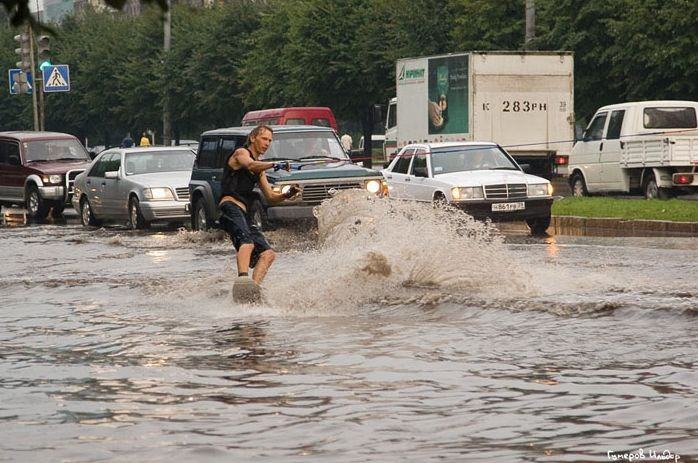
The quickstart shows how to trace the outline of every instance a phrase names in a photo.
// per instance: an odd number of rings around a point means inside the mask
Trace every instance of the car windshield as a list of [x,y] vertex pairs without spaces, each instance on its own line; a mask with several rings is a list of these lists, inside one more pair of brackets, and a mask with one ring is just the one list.
[[457,147],[439,148],[432,150],[432,167],[434,175],[465,171],[484,170],[520,170],[501,149],[497,147],[489,146],[455,146]]
[[191,150],[153,151],[127,153],[125,159],[125,171],[126,175],[134,175],[163,172],[190,171],[194,163],[195,155]]
[[336,136],[333,132],[322,131],[319,132],[274,133],[272,143],[262,159],[285,159],[294,160],[307,159],[315,157],[320,158],[336,158],[344,160],[349,159],[340,144]]
[[61,160],[70,160],[91,161],[86,149],[76,140],[72,139],[56,139],[54,140],[42,140],[30,141],[23,143],[27,163],[28,162],[56,161]]

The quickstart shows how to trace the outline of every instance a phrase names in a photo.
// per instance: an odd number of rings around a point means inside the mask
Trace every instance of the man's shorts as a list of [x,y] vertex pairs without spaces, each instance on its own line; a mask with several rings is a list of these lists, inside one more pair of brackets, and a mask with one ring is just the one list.
[[250,267],[255,267],[261,253],[272,248],[257,226],[251,224],[251,218],[238,206],[234,202],[226,201],[219,205],[222,214],[220,218],[220,222],[225,231],[228,233],[236,250],[238,250],[242,244],[254,244],[254,249],[251,256]]

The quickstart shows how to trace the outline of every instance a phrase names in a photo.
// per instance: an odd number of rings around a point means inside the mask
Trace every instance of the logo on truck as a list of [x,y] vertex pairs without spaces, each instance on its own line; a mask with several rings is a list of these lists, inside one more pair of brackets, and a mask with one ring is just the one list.
[[398,81],[405,81],[416,82],[423,81],[425,76],[425,68],[413,69],[406,69],[406,66],[403,64],[398,74]]

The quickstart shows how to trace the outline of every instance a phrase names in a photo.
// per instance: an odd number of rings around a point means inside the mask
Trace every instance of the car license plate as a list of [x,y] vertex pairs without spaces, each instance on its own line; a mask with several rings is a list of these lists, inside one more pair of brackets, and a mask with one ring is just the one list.
[[492,212],[505,212],[521,210],[525,209],[525,202],[513,202],[511,203],[496,203],[492,204]]

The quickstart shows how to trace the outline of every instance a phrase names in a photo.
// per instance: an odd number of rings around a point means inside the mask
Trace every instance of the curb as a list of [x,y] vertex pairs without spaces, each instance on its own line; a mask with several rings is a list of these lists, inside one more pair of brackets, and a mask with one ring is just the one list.
[[586,236],[635,236],[639,237],[646,236],[669,236],[698,237],[698,222],[677,222],[646,220],[627,220],[612,218],[582,217],[574,216],[553,216],[550,227],[555,234]]

